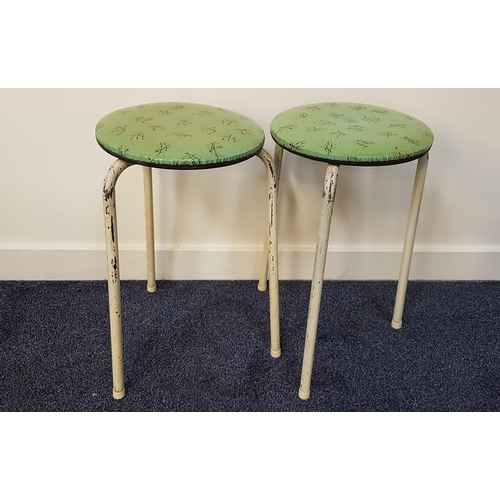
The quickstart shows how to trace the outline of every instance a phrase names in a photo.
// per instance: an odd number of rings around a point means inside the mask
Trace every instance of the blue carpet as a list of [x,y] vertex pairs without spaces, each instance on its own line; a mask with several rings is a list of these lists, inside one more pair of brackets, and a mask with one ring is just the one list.
[[0,412],[48,412],[153,411],[174,412],[481,412],[500,411],[500,282],[409,282],[402,330],[393,330],[391,322],[396,283],[391,281],[325,282],[315,355],[311,400],[301,401],[298,395],[310,286],[307,281],[281,281],[280,294],[282,357],[274,360],[269,355],[269,294],[257,291],[256,281],[159,281],[157,293],[148,293],[144,282],[122,281],[126,398],[116,402],[112,397],[107,285],[104,281],[66,282],[0,282]]

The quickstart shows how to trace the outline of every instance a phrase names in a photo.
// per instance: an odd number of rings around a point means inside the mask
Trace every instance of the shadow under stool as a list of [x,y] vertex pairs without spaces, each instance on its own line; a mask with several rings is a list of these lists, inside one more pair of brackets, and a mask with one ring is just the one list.
[[163,102],[130,107],[114,111],[101,119],[96,126],[96,140],[105,151],[117,158],[105,176],[103,189],[111,342],[113,385],[113,395],[116,400],[125,396],[124,377],[120,283],[117,217],[115,188],[117,180],[123,171],[133,165],[143,165],[145,208],[147,269],[147,291],[156,292],[153,205],[152,168],[186,170],[210,169],[237,164],[256,156],[261,159],[267,171],[268,209],[266,252],[266,264],[269,268],[270,332],[271,355],[276,358],[281,355],[279,332],[279,304],[276,219],[276,207],[277,179],[272,157],[263,149],[265,138],[264,132],[260,126],[248,118],[230,110],[195,103]]
[[[329,236],[339,169],[341,165],[367,167],[394,165],[418,160],[403,251],[392,322],[394,329],[401,328],[403,310],[418,218],[428,162],[428,153],[433,143],[433,132],[420,120],[391,109],[364,104],[352,103],[330,102],[305,105],[286,110],[273,119],[271,125],[271,135],[276,144],[274,158],[276,170],[279,176],[284,150],[299,156],[328,164],[324,185],[322,205],[311,288],[299,397],[303,399],[309,399],[315,345]],[[265,285],[268,270],[267,261],[263,259],[260,287]]]

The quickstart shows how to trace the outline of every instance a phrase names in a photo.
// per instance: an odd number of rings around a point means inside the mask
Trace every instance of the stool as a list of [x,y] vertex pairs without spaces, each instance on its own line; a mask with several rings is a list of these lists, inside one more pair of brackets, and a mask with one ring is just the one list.
[[117,158],[108,171],[104,179],[103,196],[106,243],[113,382],[113,395],[116,400],[125,396],[124,379],[118,236],[115,188],[117,180],[123,171],[132,165],[143,165],[146,225],[147,277],[147,291],[152,292],[156,291],[153,209],[152,168],[186,170],[217,168],[240,163],[255,156],[261,159],[267,171],[268,197],[267,257],[269,266],[271,357],[280,357],[277,245],[276,216],[276,174],[272,158],[263,148],[265,137],[262,128],[250,119],[235,112],[216,107],[191,103],[163,102],[129,107],[112,112],[101,119],[97,124],[95,133],[98,144],[111,155]]
[[[328,164],[324,186],[322,206],[311,289],[302,371],[299,395],[301,399],[309,399],[316,336],[327,251],[338,174],[340,165],[359,166],[388,166],[418,160],[396,296],[392,325],[396,329],[401,328],[403,311],[414,241],[428,161],[428,153],[433,143],[433,133],[424,123],[408,115],[386,108],[364,104],[330,102],[299,106],[285,111],[274,118],[271,124],[271,134],[275,144],[275,165],[279,174],[284,149],[296,155]],[[263,261],[261,277],[267,272],[267,264]]]

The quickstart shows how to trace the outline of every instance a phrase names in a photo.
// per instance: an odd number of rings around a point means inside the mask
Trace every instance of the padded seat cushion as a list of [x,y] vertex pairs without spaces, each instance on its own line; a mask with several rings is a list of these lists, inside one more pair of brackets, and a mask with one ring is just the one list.
[[265,139],[264,132],[260,126],[248,118],[232,111],[216,107],[191,103],[173,102],[163,102],[130,107],[114,111],[104,117],[97,123],[95,132],[97,141],[102,148],[115,157],[146,166],[183,169],[197,169],[217,167],[241,162],[255,155],[262,149]]
[[433,134],[429,127],[419,120],[403,113],[386,108],[366,104],[331,102],[305,105],[288,109],[274,118],[271,124],[271,134],[275,142],[292,153],[309,158],[335,164],[369,166],[402,163],[424,156],[430,149],[433,143]]

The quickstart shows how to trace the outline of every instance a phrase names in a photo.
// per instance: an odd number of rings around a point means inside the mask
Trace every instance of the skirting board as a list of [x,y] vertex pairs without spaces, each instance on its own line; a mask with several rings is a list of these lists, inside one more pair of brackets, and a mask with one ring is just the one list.
[[[104,248],[99,246],[31,247],[16,248],[0,246],[0,280],[106,280],[106,258]],[[261,247],[195,247],[156,248],[157,279],[186,280],[258,280],[262,254]],[[415,248],[410,273],[411,280],[500,280],[500,248],[471,247],[455,249],[445,248]],[[325,273],[325,280],[398,280],[401,250],[382,248],[359,248],[329,248]],[[279,277],[283,280],[311,280],[314,257],[314,247],[279,247]],[[121,278],[127,280],[143,280],[146,276],[146,265],[145,248],[123,244],[120,249],[120,266]]]

